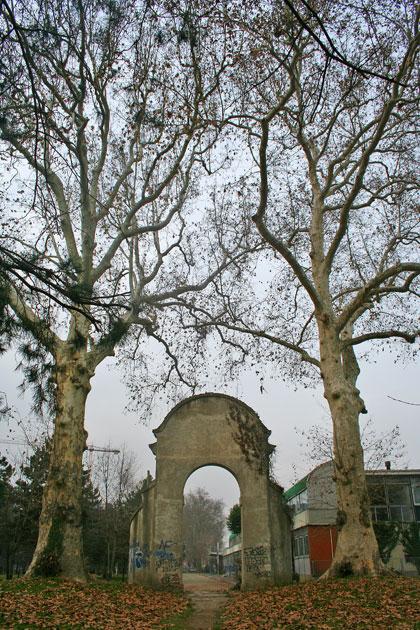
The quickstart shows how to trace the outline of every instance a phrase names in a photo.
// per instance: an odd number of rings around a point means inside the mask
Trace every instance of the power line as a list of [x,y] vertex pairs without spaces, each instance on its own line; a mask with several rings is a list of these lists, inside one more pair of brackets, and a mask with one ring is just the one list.
[[395,398],[391,396],[387,395],[387,397],[397,402],[398,402],[409,405],[414,406],[420,406],[420,403],[414,403],[398,399]]

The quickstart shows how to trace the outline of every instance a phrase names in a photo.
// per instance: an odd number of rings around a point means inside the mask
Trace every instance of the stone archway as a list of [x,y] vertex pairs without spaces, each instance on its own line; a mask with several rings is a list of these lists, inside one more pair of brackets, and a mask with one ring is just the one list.
[[130,582],[163,586],[182,586],[182,519],[184,486],[189,476],[197,469],[209,465],[221,466],[233,474],[240,488],[242,513],[242,588],[256,588],[290,581],[292,576],[289,521],[282,500],[282,490],[269,479],[269,458],[275,447],[267,442],[270,433],[253,410],[238,399],[220,394],[203,394],[186,399],[174,407],[155,431],[156,442],[150,446],[156,457],[156,479],[148,477],[143,486],[141,504],[131,523],[129,577]]

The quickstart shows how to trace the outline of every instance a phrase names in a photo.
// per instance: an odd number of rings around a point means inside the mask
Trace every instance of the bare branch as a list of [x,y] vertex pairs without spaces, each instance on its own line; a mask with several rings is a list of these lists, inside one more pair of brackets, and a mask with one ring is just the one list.
[[358,164],[356,176],[352,187],[341,210],[339,226],[337,230],[326,255],[324,264],[327,270],[331,269],[332,263],[335,255],[347,228],[348,222],[348,216],[355,200],[361,189],[364,177],[372,155],[380,142],[387,124],[395,107],[398,103],[402,93],[399,81],[404,77],[411,72],[417,53],[420,40],[420,36],[417,34],[410,43],[410,44],[396,76],[396,81],[393,86],[390,98],[385,102],[378,120],[374,122],[375,129],[367,146],[364,150]]
[[[337,321],[338,330],[342,330],[360,308],[368,309],[373,297],[380,294],[390,294],[394,292],[408,292],[413,281],[420,273],[420,263],[399,263],[378,274],[363,285],[358,291],[356,295],[346,307],[342,311]],[[392,285],[383,285],[387,280],[396,278],[404,272],[411,272],[402,285],[395,287]]]
[[402,339],[409,343],[415,343],[416,339],[420,334],[420,329],[412,334],[404,331],[392,330],[386,330],[368,333],[347,339],[342,341],[343,347],[353,346],[358,345],[367,341],[379,340],[381,339],[398,338]]

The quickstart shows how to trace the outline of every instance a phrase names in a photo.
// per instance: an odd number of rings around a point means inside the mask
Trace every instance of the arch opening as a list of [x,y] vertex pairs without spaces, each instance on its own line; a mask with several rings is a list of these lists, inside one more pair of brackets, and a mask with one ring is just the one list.
[[214,576],[221,576],[220,588],[224,590],[241,583],[241,553],[240,549],[241,537],[239,532],[235,535],[227,528],[227,519],[234,506],[240,506],[240,488],[234,474],[225,467],[210,464],[196,469],[189,475],[184,487],[183,519],[182,526],[183,554],[183,584],[186,589],[197,581],[196,573]]
[[239,501],[241,492],[239,483],[234,472],[227,466],[209,461],[209,463],[201,464],[195,468],[188,474],[184,487],[184,495],[194,489],[200,487],[205,487],[212,496],[220,496],[227,505],[234,500]]

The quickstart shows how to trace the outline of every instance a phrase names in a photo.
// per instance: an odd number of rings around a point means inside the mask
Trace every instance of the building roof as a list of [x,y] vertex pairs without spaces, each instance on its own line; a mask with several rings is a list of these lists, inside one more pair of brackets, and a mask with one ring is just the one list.
[[299,481],[286,491],[284,493],[284,499],[287,501],[293,498],[299,494],[306,489],[307,485],[307,481],[308,475],[300,480],[299,480]]
[[290,500],[299,494],[307,488],[308,483],[309,479],[314,473],[316,471],[326,466],[330,466],[332,464],[332,459],[321,463],[314,468],[304,477],[296,483],[284,493],[284,497],[286,501]]
[[386,477],[396,475],[413,476],[420,475],[420,469],[389,469],[391,470],[383,469],[377,469],[373,470],[365,470],[366,476],[382,476]]
[[[365,472],[367,477],[388,477],[405,475],[403,476],[420,476],[420,469],[389,469],[391,470],[385,469],[369,470],[365,470]],[[306,476],[301,479],[286,491],[284,493],[284,498],[286,502],[293,498],[302,492],[307,488],[308,481],[311,475],[319,468],[327,465],[331,463],[331,460],[320,464],[310,471]]]

